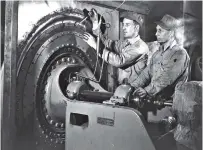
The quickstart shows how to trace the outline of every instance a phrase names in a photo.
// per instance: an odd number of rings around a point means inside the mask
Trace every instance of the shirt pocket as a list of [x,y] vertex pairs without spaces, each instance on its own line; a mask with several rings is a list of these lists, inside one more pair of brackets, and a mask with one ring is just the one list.
[[160,63],[162,64],[160,64],[162,69],[165,70],[167,70],[171,68],[175,65],[175,61],[170,59],[165,59]]

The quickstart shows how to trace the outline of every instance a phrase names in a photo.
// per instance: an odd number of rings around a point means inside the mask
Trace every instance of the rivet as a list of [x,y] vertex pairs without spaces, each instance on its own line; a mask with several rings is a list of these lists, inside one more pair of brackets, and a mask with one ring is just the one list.
[[61,128],[64,128],[65,126],[63,122],[61,125]]
[[64,62],[65,62],[65,58],[62,58],[61,61]]
[[49,123],[53,125],[54,123],[53,119],[52,121],[51,119]]
[[69,58],[68,56],[67,61],[70,62],[71,58],[70,60],[70,56]]
[[46,132],[43,130],[42,133],[43,134]]
[[75,64],[76,63],[75,59],[72,59],[72,63]]
[[46,135],[46,138],[48,138],[48,135]]
[[60,65],[61,63],[61,61],[59,59],[56,63],[56,65]]
[[59,125],[59,123],[55,123],[55,127],[58,127]]
[[48,115],[46,115],[46,119],[49,120],[52,118]]
[[57,145],[58,141],[58,140],[56,140],[55,142]]

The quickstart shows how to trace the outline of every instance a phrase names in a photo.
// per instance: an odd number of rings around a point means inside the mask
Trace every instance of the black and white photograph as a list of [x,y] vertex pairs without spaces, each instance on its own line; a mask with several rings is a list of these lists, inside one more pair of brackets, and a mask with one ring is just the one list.
[[0,150],[202,150],[202,16],[202,1],[182,0],[177,1],[129,0],[28,0],[0,0],[1,27],[0,42],[1,46],[0,57],[1,62],[0,71],[0,131],[1,135],[0,142]]

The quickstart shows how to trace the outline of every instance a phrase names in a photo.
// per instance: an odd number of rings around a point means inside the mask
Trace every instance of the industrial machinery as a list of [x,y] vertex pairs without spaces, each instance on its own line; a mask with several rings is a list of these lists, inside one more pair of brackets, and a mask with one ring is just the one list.
[[[92,24],[81,10],[65,8],[43,17],[33,28],[31,32],[27,36],[19,45],[18,50],[19,52],[17,68],[17,81],[16,120],[16,124],[19,137],[22,137],[22,140],[29,139],[31,142],[28,147],[35,149],[55,149],[62,150],[66,148],[64,146],[67,139],[71,140],[72,135],[65,131],[65,127],[68,127],[66,119],[68,111],[71,111],[74,102],[76,101],[81,104],[93,105],[102,111],[114,107],[119,107],[119,110],[125,111],[126,107],[132,111],[139,125],[136,131],[141,131],[137,134],[144,134],[138,136],[142,137],[152,145],[151,136],[144,122],[146,122],[140,112],[145,108],[156,110],[172,104],[159,100],[141,99],[133,94],[133,89],[126,81],[114,91],[108,91],[110,73],[105,62],[101,60],[93,49],[83,41],[82,36],[84,32],[91,32]],[[76,124],[84,123],[85,117],[80,118],[78,123],[78,116],[73,115],[70,123]],[[101,118],[97,121],[101,124],[107,124],[113,126],[111,120]],[[26,145],[22,145],[21,149],[27,149]],[[159,134],[155,139],[162,134]]]
[[[143,99],[139,97],[133,92],[133,88],[125,80],[125,83],[119,86],[114,93],[106,92],[102,92],[91,90],[88,85],[88,80],[78,78],[80,77],[77,73],[76,79],[69,84],[66,90],[67,96],[66,102],[67,106],[66,113],[66,142],[65,149],[96,149],[100,150],[105,149],[116,149],[114,150],[125,149],[132,150],[136,148],[144,150],[148,150],[149,149],[153,150],[156,146],[154,145],[155,141],[160,138],[161,134],[155,138],[154,135],[149,135],[149,130],[147,126],[147,121],[141,112],[142,112],[143,108],[148,111],[153,110],[160,109],[166,106],[172,106],[172,102],[161,99],[153,99],[149,97]],[[157,127],[162,124],[161,129],[166,128],[165,133],[170,130],[175,126],[175,118],[169,117],[162,122],[157,123]],[[73,141],[81,141],[78,144]]]
[[[165,133],[175,127],[175,118],[171,117],[165,118],[164,122],[157,123],[157,128],[160,127],[159,135],[156,138],[154,135],[150,135],[150,128],[153,130],[149,125],[147,128],[147,116],[141,112],[151,111],[155,111],[163,108],[166,106],[172,106],[172,101],[168,101],[163,99],[154,99],[150,97],[142,98],[138,97],[134,91],[133,87],[129,85],[126,79],[122,85],[118,86],[114,93],[108,92],[104,92],[96,91],[89,86],[88,82],[90,81],[89,79],[77,73],[76,74],[75,79],[67,86],[66,91],[66,95],[67,99],[63,98],[63,96],[59,99],[64,99],[66,103],[66,138],[65,137],[66,149],[94,149],[96,146],[98,150],[101,149],[125,149],[132,150],[136,147],[143,150],[151,149],[155,149],[154,143]],[[73,143],[78,140],[80,144]],[[56,99],[59,94],[57,96],[52,99]],[[96,136],[99,139],[95,139]]]
[[[87,20],[82,20],[85,18],[84,13],[80,10],[66,8],[48,15],[44,17],[34,26],[32,30],[27,36],[19,45],[18,50],[20,55],[18,56],[17,85],[16,116],[16,124],[18,127],[18,134],[24,138],[22,140],[31,138],[34,144],[32,148],[37,149],[45,148],[52,149],[50,148],[64,149],[65,135],[65,110],[66,106],[64,103],[67,85],[72,85],[71,80],[74,80],[74,73],[77,72],[89,78],[93,78],[99,82],[97,83],[93,82],[92,87],[96,86],[104,91],[108,89],[107,65],[98,58],[95,51],[87,45],[88,44],[82,40],[82,33],[91,31],[91,23]],[[85,85],[80,87],[81,89],[85,88]]]

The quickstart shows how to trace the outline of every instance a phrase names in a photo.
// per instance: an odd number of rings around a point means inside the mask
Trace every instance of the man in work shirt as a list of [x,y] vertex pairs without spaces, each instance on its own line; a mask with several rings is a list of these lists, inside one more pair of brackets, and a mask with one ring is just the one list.
[[[142,16],[133,12],[125,12],[121,14],[121,18],[123,18],[123,31],[125,40],[121,40],[115,41],[105,38],[104,37],[99,30],[99,24],[97,11],[93,10],[94,14],[92,18],[91,19],[93,23],[93,33],[97,35],[100,35],[102,41],[104,45],[101,44],[102,48],[101,53],[101,57],[108,63],[116,67],[118,67],[118,83],[121,84],[125,78],[127,78],[129,83],[135,80],[143,69],[146,67],[147,59],[147,55],[149,50],[147,44],[140,38],[139,33],[140,28],[143,24],[143,20]],[[88,34],[90,33],[85,33],[84,35],[84,39],[89,45],[95,49],[96,49],[96,42],[92,35]]]
[[184,49],[178,45],[175,39],[174,32],[177,26],[177,20],[173,17],[169,15],[165,15],[159,22],[156,22],[157,26],[156,28],[157,30],[156,34],[157,40],[160,44],[159,50],[156,51],[153,55],[148,66],[145,68],[139,76],[131,85],[136,88],[135,93],[139,95],[141,97],[149,96],[153,97],[157,95],[158,94],[162,95],[165,98],[169,98],[172,96],[176,84],[181,81],[184,82],[187,80],[188,73],[189,57],[185,49]]

